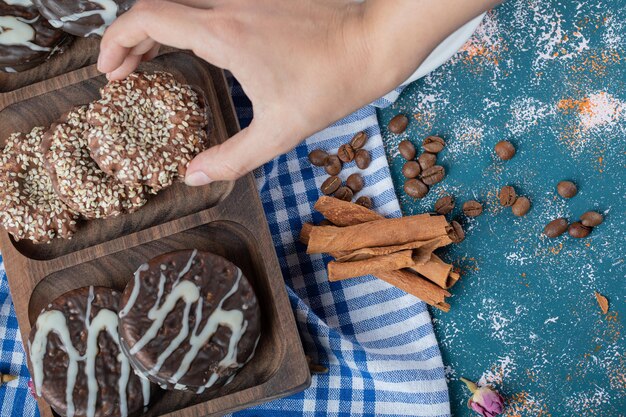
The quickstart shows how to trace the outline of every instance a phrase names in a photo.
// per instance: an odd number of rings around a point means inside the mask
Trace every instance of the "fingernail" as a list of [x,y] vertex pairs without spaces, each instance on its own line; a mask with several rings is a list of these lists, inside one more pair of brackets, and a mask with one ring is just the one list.
[[185,183],[189,186],[201,186],[206,185],[212,182],[210,178],[202,171],[196,171],[189,174],[185,176]]
[[106,76],[107,80],[109,80],[110,82],[111,78],[111,74],[113,73],[107,73]]

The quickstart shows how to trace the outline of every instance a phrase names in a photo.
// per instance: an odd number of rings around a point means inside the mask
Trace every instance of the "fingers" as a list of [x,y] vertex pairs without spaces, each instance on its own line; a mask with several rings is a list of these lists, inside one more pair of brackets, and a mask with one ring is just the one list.
[[107,78],[109,81],[120,80],[125,78],[134,71],[142,60],[142,55],[128,55],[121,65],[113,71],[107,74]]
[[189,165],[185,180],[186,184],[192,186],[202,186],[214,181],[229,180],[234,180],[243,176],[279,155],[289,151],[299,143],[300,139],[296,136],[287,141],[276,141],[275,137],[268,136],[275,134],[275,130],[262,128],[254,120],[250,126],[222,144],[211,148],[198,155]]
[[[178,48],[197,51],[200,47],[206,53],[213,56],[202,56],[210,60],[215,56],[219,59],[219,53],[211,54],[212,48],[205,48],[206,43],[210,43],[215,33],[210,24],[211,9],[199,9],[175,2],[160,0],[144,1],[140,0],[132,9],[118,18],[107,30],[102,39],[98,67],[101,72],[111,73],[117,70],[123,65],[129,65],[127,59],[129,55],[137,54],[135,48],[149,45],[141,55],[152,49],[155,43],[164,44]],[[219,61],[213,63],[219,66]]]

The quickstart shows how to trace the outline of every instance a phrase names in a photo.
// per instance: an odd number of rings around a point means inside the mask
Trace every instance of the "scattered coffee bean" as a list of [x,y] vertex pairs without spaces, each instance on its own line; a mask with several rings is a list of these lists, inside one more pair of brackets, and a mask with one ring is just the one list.
[[403,165],[402,169],[402,173],[405,178],[414,178],[418,177],[421,172],[421,168],[418,162],[416,161],[408,161]]
[[415,147],[412,142],[411,142],[407,140],[403,140],[398,146],[398,148],[401,155],[407,160],[412,160],[414,159],[416,155],[416,151]]
[[336,155],[329,155],[326,162],[325,166],[325,170],[329,175],[334,176],[338,175],[341,171],[342,167],[342,163],[338,156]]
[[580,222],[575,222],[570,225],[568,229],[568,233],[574,238],[584,238],[588,236],[591,232],[592,228],[590,227],[585,226]]
[[334,197],[339,199],[342,200],[350,202],[352,199],[354,194],[352,190],[348,187],[347,186],[343,186],[341,187],[335,191],[334,196]]
[[355,193],[357,193],[363,189],[364,185],[364,180],[362,176],[358,173],[354,173],[349,176],[346,180],[346,185]]
[[483,209],[483,205],[477,201],[473,200],[469,200],[464,203],[462,208],[465,215],[469,217],[476,217],[480,215],[482,213]]
[[497,143],[494,148],[496,153],[500,159],[505,160],[509,160],[513,158],[516,153],[516,150],[514,146],[511,142],[503,140]]
[[568,223],[567,219],[563,218],[559,218],[552,221],[546,225],[543,231],[544,235],[550,238],[554,238],[559,236],[563,234],[568,228]]
[[327,219],[322,219],[324,220],[320,221],[319,226],[334,226],[334,224]]
[[418,179],[408,179],[404,184],[404,190],[406,194],[414,198],[419,199],[425,197],[429,190],[428,186],[425,183]]
[[500,191],[499,197],[501,206],[508,207],[513,206],[517,198],[517,194],[513,186],[503,186]]
[[562,181],[557,184],[557,191],[560,196],[567,199],[572,198],[576,195],[578,191],[577,187],[573,182],[569,181]]
[[427,169],[436,165],[437,160],[437,156],[436,155],[431,153],[425,152],[420,155],[418,159],[418,163],[419,163],[422,171],[425,171]]
[[580,220],[583,225],[587,227],[595,227],[599,225],[603,222],[603,217],[600,213],[593,211],[588,211],[581,216]]
[[422,172],[421,178],[424,183],[430,186],[438,183],[444,179],[445,175],[445,167],[436,165],[429,168]]
[[512,211],[515,216],[520,217],[521,217],[527,214],[530,209],[531,205],[530,200],[526,197],[523,196],[518,198],[512,206]]
[[447,196],[439,198],[436,202],[434,208],[436,212],[441,215],[445,215],[451,212],[455,205],[455,201],[453,196]]
[[338,190],[341,185],[341,180],[339,177],[335,176],[331,176],[325,180],[321,186],[321,190],[323,194],[328,195],[330,195],[334,193]]
[[371,209],[372,205],[372,201],[370,197],[366,196],[361,196],[356,200],[356,204],[357,204],[366,208]]
[[458,243],[462,242],[465,238],[465,234],[463,229],[461,225],[456,221],[451,221],[450,226],[447,230],[448,236],[454,243]]
[[311,151],[308,156],[309,160],[311,164],[316,166],[321,167],[325,166],[329,156],[328,153],[320,149],[316,149],[316,150]]
[[371,158],[370,154],[367,150],[363,149],[359,149],[356,153],[355,156],[355,162],[358,168],[364,170],[368,168],[371,162]]
[[399,134],[403,133],[406,129],[408,125],[408,119],[404,114],[399,114],[392,118],[388,125],[388,130],[395,134]]
[[356,150],[360,149],[364,146],[368,139],[368,137],[365,131],[362,131],[358,133],[351,139],[350,144],[354,150]]
[[349,144],[344,144],[339,148],[338,152],[338,156],[341,161],[345,163],[351,162],[354,158],[355,156],[355,152],[351,145]]
[[435,154],[441,152],[445,146],[445,141],[441,137],[435,136],[430,136],[425,138],[422,144],[423,149],[428,152]]

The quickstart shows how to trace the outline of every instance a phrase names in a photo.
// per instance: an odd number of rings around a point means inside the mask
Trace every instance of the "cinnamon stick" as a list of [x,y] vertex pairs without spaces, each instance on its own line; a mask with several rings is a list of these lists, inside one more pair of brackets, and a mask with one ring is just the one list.
[[409,269],[420,274],[422,276],[436,284],[442,288],[447,289],[451,288],[459,279],[459,275],[452,271],[453,266],[446,263],[433,253],[430,257],[429,261],[425,263],[412,265]]
[[332,261],[328,263],[328,279],[332,282],[350,278],[405,268],[413,264],[412,254],[412,250],[405,250],[398,252],[372,257],[362,260],[347,262]]
[[[409,249],[418,249],[420,253],[428,253],[426,260],[430,259],[430,254],[435,249],[445,245],[442,242],[441,238],[424,241],[416,241],[401,245],[367,248],[363,248],[349,253],[335,260],[342,262],[346,262],[365,259],[377,256],[385,255]],[[311,229],[310,227],[307,233],[310,233]]]
[[374,211],[353,203],[344,201],[333,197],[323,196],[319,198],[314,207],[320,213],[327,219],[337,226],[350,226],[364,223],[376,220],[384,219],[384,217]]
[[427,214],[399,218],[378,220],[356,225],[343,227],[327,226],[314,226],[311,231],[307,253],[311,254],[318,253],[325,253],[337,251],[350,251],[370,247],[391,246],[404,244],[415,241],[441,238],[444,244],[452,243],[447,234],[448,223],[444,216],[431,216]]
[[428,304],[445,312],[450,311],[450,305],[445,302],[445,297],[452,295],[447,291],[428,281],[412,273],[405,270],[398,270],[396,271],[389,271],[377,273],[376,277],[422,300]]

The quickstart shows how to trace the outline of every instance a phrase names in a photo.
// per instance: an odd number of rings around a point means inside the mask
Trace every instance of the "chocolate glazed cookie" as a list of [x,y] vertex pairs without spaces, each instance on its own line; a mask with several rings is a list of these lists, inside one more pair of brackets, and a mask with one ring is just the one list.
[[0,0],[0,70],[6,72],[17,72],[32,68],[43,62],[60,49],[63,44],[70,39],[64,32],[51,26],[39,13],[30,0]]
[[136,0],[78,0],[74,1],[60,0],[32,0],[42,15],[55,27],[60,28],[66,32],[78,36],[85,37],[96,35],[102,36],[107,27],[110,26],[117,17],[130,9]]
[[120,313],[120,335],[122,348],[128,354],[135,369],[163,388],[193,391],[199,393],[228,384],[236,374],[253,356],[260,336],[260,311],[256,297],[250,285],[240,269],[222,257],[206,252],[186,250],[162,255],[141,266],[127,286],[122,296],[122,309]]
[[64,416],[122,417],[139,413],[149,404],[152,387],[148,381],[135,375],[127,357],[120,352],[118,332],[118,311],[120,295],[117,291],[102,287],[85,287],[68,292],[56,299],[41,312],[31,331],[28,343],[29,361],[36,392],[46,400],[56,412]]

